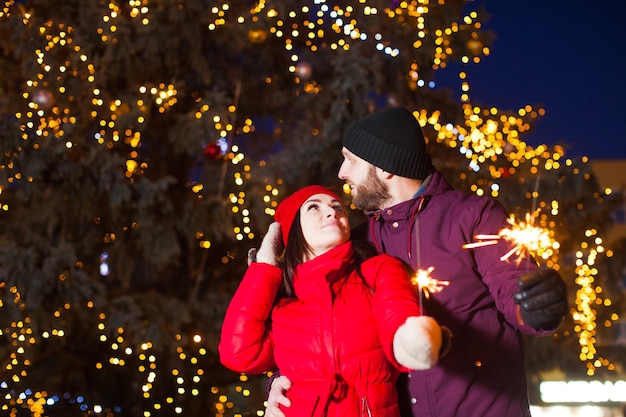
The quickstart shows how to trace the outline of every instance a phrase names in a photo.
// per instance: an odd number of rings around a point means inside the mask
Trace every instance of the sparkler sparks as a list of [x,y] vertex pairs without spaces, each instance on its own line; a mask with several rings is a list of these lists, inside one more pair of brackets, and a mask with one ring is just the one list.
[[552,239],[549,229],[534,226],[534,222],[539,210],[538,208],[534,213],[526,213],[525,217],[525,221],[516,222],[514,214],[511,214],[507,221],[511,227],[501,229],[497,235],[476,235],[475,238],[482,241],[462,245],[465,248],[472,248],[496,244],[501,239],[511,242],[515,246],[499,259],[506,262],[511,256],[516,255],[515,259],[518,264],[523,260],[524,255],[528,253],[546,258],[552,255],[552,250],[558,248],[560,244]]
[[411,278],[411,283],[418,286],[420,293],[423,291],[425,297],[429,298],[431,293],[436,293],[442,291],[444,287],[449,286],[449,281],[441,281],[434,278],[429,275],[434,269],[434,267],[429,267],[428,270],[418,269],[416,272],[415,276]]

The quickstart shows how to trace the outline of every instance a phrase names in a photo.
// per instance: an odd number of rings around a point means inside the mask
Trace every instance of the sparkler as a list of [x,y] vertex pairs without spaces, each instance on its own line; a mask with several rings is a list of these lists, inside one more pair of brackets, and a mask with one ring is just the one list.
[[437,293],[443,290],[443,288],[449,285],[449,281],[440,281],[429,275],[435,269],[431,265],[427,270],[419,269],[416,272],[415,276],[411,278],[411,282],[413,285],[417,285],[419,291],[420,303],[420,315],[423,311],[422,294],[428,299],[431,293]]
[[462,245],[465,248],[473,248],[496,244],[500,238],[510,242],[515,246],[500,258],[501,261],[507,261],[511,256],[516,255],[516,263],[519,264],[527,253],[539,255],[550,252],[554,249],[558,248],[559,244],[551,238],[549,230],[534,226],[534,221],[539,211],[539,208],[533,213],[526,213],[525,217],[525,221],[516,222],[514,214],[511,214],[507,221],[511,227],[501,229],[497,235],[479,234],[474,237],[481,241]]

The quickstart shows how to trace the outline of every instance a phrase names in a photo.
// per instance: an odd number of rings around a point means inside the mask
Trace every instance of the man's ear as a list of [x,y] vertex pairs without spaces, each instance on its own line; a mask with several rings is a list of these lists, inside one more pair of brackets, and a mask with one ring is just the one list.
[[382,180],[383,179],[388,179],[394,176],[392,175],[395,175],[379,167],[375,167],[375,171],[378,178]]

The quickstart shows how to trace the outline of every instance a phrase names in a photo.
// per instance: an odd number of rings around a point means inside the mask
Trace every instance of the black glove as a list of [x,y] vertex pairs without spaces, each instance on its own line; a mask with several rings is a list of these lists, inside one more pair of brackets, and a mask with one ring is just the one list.
[[537,330],[553,330],[558,326],[566,313],[568,309],[566,286],[558,272],[553,269],[543,269],[527,273],[521,276],[518,280],[519,291],[514,296],[515,302],[520,305],[520,310],[521,316],[525,323]]

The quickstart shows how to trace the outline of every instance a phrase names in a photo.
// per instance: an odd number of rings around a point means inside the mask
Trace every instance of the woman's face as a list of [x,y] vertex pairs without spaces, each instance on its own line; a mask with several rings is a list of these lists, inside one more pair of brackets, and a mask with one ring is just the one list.
[[300,208],[300,218],[303,235],[311,251],[311,258],[318,256],[335,247],[348,241],[350,237],[350,229],[347,215],[342,203],[338,200],[327,194],[315,194],[306,200]]

